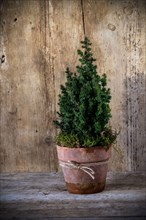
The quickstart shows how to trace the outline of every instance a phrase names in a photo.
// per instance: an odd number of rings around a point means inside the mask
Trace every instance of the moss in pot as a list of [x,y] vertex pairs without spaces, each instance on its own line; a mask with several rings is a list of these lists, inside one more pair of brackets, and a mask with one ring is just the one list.
[[68,67],[66,69],[66,76],[67,80],[65,85],[61,85],[61,93],[59,96],[59,105],[58,118],[54,122],[56,126],[60,131],[56,138],[57,150],[59,162],[62,168],[67,188],[70,193],[84,194],[95,193],[103,191],[105,187],[106,179],[108,168],[108,159],[110,158],[111,150],[111,146],[115,141],[117,136],[117,132],[113,131],[111,126],[109,126],[109,121],[111,117],[110,103],[111,97],[110,90],[107,86],[107,78],[106,74],[98,75],[97,70],[97,66],[93,63],[97,60],[93,58],[91,50],[91,43],[87,37],[85,37],[84,41],[81,41],[82,49],[77,50],[79,57],[80,64],[76,68],[76,73],[72,73]]

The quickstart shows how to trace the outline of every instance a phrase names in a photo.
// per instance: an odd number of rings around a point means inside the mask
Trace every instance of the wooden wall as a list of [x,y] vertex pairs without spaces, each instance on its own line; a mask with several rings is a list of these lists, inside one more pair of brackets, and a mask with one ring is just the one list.
[[56,131],[51,121],[55,118],[57,107],[57,102],[60,84],[65,83],[65,68],[68,64],[71,69],[75,71],[75,67],[78,61],[76,50],[80,47],[80,42],[84,37],[84,35],[88,36],[92,42],[94,57],[97,58],[97,64],[99,73],[107,72],[108,80],[108,84],[111,89],[112,95],[111,109],[113,117],[111,123],[114,127],[120,129],[120,134],[116,145],[117,151],[113,150],[110,162],[110,170],[144,170],[146,166],[146,61],[146,13],[145,0],[46,0],[1,0],[0,3],[0,140],[1,144],[0,149],[0,166],[1,172],[38,171],[56,171],[58,166],[54,144],[47,137],[55,135]]

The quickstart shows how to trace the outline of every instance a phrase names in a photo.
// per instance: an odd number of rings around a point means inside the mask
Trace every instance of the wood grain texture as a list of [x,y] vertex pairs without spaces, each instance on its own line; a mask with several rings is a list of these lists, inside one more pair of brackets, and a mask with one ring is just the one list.
[[75,71],[75,67],[78,63],[77,49],[80,47],[80,41],[85,35],[89,37],[93,44],[93,53],[97,61],[99,75],[106,71],[108,78],[108,85],[111,89],[112,96],[111,107],[113,116],[110,124],[121,131],[116,146],[119,151],[113,150],[110,162],[110,170],[145,170],[146,164],[146,76],[145,68],[146,64],[146,7],[145,0],[120,0],[58,0],[12,0],[7,1],[0,1],[0,107],[0,168],[1,172],[33,171],[56,171],[58,167],[56,152],[52,138],[57,132],[53,124],[53,120],[56,116],[56,112],[58,109],[58,95],[60,92],[60,84],[65,83],[65,69],[68,65],[72,71]]
[[65,82],[65,66],[67,65],[71,68],[77,63],[77,54],[69,55],[69,52],[77,48],[82,38],[81,34],[83,31],[82,23],[80,24],[82,18],[81,11],[81,5],[80,1],[48,1],[23,0],[19,1],[1,1],[1,57],[5,55],[5,62],[1,63],[1,153],[1,172],[28,171],[54,171],[58,169],[58,165],[55,148],[52,139],[56,132],[53,123],[57,108],[57,101],[60,90],[60,84]]
[[55,113],[54,94],[52,73],[48,67],[46,37],[46,33],[47,29],[46,24],[46,12],[45,1],[4,1],[1,5],[3,28],[1,33],[4,53],[6,57],[6,62],[1,65],[1,117],[1,169],[3,172],[12,171],[42,171],[55,170],[57,169],[56,154],[53,144],[49,147],[45,142],[45,138],[49,135],[55,132],[52,123],[52,118]]
[[112,116],[111,125],[121,131],[116,146],[119,152],[113,150],[110,169],[115,170],[144,170],[146,166],[146,108],[146,74],[145,70],[146,60],[146,28],[145,24],[146,16],[146,6],[145,1],[113,1],[101,0],[97,1],[91,0],[85,0],[84,2],[85,26],[86,34],[92,40],[94,47],[94,54],[97,59],[97,63],[99,74],[106,72],[108,79],[108,84],[111,89],[112,99],[111,104]]
[[146,202],[145,191],[145,172],[119,172],[113,173],[108,173],[106,189],[102,193],[86,195],[69,194],[66,190],[65,183],[61,173],[32,173],[10,174],[0,174],[0,181],[1,186],[0,201],[1,205],[0,210],[0,216],[2,220],[7,219],[47,219],[50,217],[57,218],[69,218],[73,217],[81,219],[92,218],[109,220],[113,219],[120,220],[142,220],[146,215],[146,211],[145,206]]

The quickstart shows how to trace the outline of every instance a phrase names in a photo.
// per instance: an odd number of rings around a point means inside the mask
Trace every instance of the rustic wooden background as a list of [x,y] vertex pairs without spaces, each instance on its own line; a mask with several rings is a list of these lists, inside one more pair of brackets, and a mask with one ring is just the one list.
[[98,71],[101,75],[105,71],[108,77],[108,84],[111,89],[112,95],[111,109],[113,117],[111,123],[115,128],[120,129],[120,133],[116,146],[117,151],[113,149],[109,170],[120,171],[134,171],[144,170],[146,166],[146,74],[145,70],[146,66],[146,0],[36,0],[0,0],[0,107],[0,166],[1,172],[44,171],[56,171],[58,166],[55,147],[49,137],[54,135],[56,132],[52,122],[56,114],[58,94],[60,90],[59,85],[65,82],[65,75],[64,71],[67,64],[75,72],[75,67],[78,61],[78,57],[76,51],[80,46],[80,42],[86,34],[94,44],[92,45],[94,56],[97,60]]

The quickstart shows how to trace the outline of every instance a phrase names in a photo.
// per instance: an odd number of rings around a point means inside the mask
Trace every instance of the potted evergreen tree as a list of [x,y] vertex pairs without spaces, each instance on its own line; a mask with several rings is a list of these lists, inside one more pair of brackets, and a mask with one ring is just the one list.
[[96,59],[94,59],[91,50],[91,43],[87,37],[85,37],[84,41],[81,41],[82,49],[77,51],[79,56],[80,65],[76,67],[77,73],[72,73],[68,67],[66,69],[66,74],[67,80],[65,85],[61,85],[61,93],[59,96],[59,108],[58,117],[54,122],[56,126],[60,131],[55,140],[57,144],[57,150],[59,162],[62,168],[68,192],[82,194],[86,194],[100,192],[104,190],[106,181],[106,177],[108,169],[108,162],[111,152],[111,146],[115,141],[117,136],[117,132],[113,131],[111,126],[109,126],[109,121],[111,117],[111,112],[109,104],[111,99],[110,89],[106,87],[107,85],[107,77],[105,73],[101,76],[97,74],[97,66],[93,64]]

